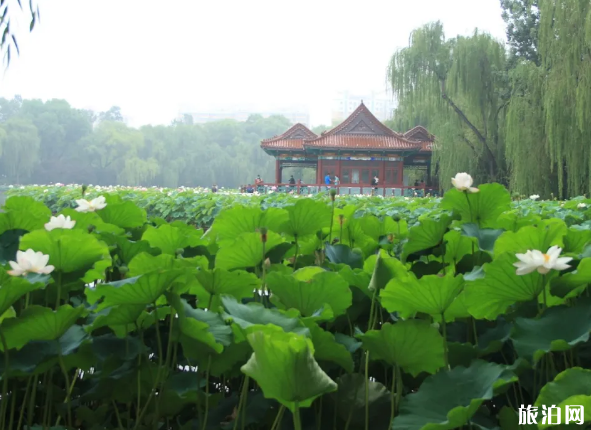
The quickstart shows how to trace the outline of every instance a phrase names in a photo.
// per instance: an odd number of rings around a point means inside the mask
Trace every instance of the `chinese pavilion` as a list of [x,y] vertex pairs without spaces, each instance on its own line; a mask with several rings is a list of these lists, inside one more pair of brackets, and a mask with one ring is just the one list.
[[282,134],[262,141],[261,146],[266,153],[276,158],[276,186],[283,183],[282,172],[284,167],[311,167],[316,169],[316,186],[323,186],[325,175],[340,177],[340,187],[369,188],[373,177],[378,176],[380,188],[398,189],[402,190],[416,188],[416,184],[409,184],[408,170],[423,170],[424,182],[419,185],[424,189],[438,189],[437,185],[431,177],[431,156],[434,138],[424,127],[418,126],[402,134],[389,129],[376,118],[362,102],[358,108],[338,126],[318,136],[302,124],[296,124]]

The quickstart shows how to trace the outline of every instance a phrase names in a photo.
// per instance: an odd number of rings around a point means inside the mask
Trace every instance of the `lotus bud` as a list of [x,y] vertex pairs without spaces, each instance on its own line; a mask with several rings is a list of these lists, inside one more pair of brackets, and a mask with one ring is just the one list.
[[83,198],[88,188],[88,186],[86,185],[82,185],[82,196]]
[[336,193],[336,189],[331,189],[330,192],[331,201],[334,202],[335,200]]
[[342,228],[344,220],[344,216],[343,214],[339,214],[339,223]]
[[123,265],[119,267],[119,271],[121,275],[125,275],[129,272],[129,268],[125,265]]
[[268,258],[265,259],[263,264],[264,264],[265,269],[269,269],[271,265],[270,259]]
[[395,222],[399,222],[401,219],[400,215],[396,214],[392,216],[392,218]]
[[182,248],[178,248],[175,250],[175,254],[178,256],[182,256],[184,253],[184,249]]
[[266,227],[261,227],[260,230],[261,237],[261,241],[262,243],[266,243],[267,241],[267,235],[268,231]]

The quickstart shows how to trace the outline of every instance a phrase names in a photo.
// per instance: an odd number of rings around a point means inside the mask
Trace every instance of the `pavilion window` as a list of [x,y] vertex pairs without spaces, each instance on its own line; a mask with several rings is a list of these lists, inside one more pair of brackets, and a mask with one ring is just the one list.
[[387,168],[385,174],[385,183],[388,184],[396,184],[398,179],[398,170],[397,168],[391,169],[393,168]]
[[361,170],[361,183],[364,184],[368,184],[370,183],[369,174],[369,169],[367,168],[365,168]]
[[350,169],[342,169],[342,183],[348,184],[351,180],[350,173]]

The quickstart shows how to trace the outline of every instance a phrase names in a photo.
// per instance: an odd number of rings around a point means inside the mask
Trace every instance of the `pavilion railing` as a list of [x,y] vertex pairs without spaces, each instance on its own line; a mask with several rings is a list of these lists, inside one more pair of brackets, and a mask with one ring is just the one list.
[[439,189],[437,188],[424,185],[412,186],[393,184],[380,185],[376,186],[356,184],[340,184],[337,186],[331,185],[327,186],[323,184],[297,184],[293,185],[288,183],[264,183],[257,186],[252,186],[252,190],[262,194],[272,192],[277,192],[308,195],[306,194],[317,194],[322,192],[326,193],[331,189],[336,189],[338,194],[353,195],[378,195],[384,197],[411,197],[438,196],[441,194]]

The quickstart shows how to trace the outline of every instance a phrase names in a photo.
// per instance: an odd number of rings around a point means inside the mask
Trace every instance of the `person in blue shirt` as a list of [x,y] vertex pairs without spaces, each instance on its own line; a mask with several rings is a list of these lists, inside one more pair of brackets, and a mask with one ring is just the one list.
[[329,174],[328,173],[325,177],[325,182],[327,191],[330,187],[331,179]]

